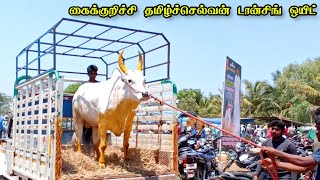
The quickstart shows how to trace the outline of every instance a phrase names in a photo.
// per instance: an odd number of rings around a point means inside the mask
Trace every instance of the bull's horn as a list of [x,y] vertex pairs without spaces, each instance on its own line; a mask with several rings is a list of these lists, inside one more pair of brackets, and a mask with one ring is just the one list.
[[138,65],[136,69],[137,70],[142,71],[143,67],[143,62],[142,55],[139,51],[139,60]]
[[125,66],[123,62],[123,60],[122,56],[124,51],[122,51],[119,56],[118,59],[118,64],[122,72],[125,73],[127,72],[127,68]]

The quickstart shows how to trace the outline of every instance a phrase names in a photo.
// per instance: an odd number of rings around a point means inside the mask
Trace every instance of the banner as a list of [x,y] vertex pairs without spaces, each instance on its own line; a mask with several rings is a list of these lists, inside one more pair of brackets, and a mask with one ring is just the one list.
[[[241,66],[230,58],[226,56],[226,64],[225,79],[223,91],[222,112],[222,128],[236,135],[240,136],[240,113],[241,85]],[[237,141],[238,143],[238,139],[226,137],[222,139],[223,146],[234,146]],[[227,135],[224,132],[223,135]]]

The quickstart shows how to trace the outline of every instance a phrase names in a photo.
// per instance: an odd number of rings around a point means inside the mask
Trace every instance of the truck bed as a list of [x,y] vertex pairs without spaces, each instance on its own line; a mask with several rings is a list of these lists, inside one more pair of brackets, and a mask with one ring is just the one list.
[[157,163],[155,155],[153,151],[148,150],[130,149],[129,151],[128,160],[123,160],[123,153],[119,147],[111,147],[111,146],[107,148],[105,156],[106,160],[106,167],[101,169],[98,165],[98,161],[93,157],[94,153],[89,151],[81,154],[73,151],[73,149],[64,149],[62,153],[62,170],[63,172],[62,179],[80,179],[84,178],[93,179],[108,179],[130,177],[130,178],[147,177],[158,176],[163,175],[174,174],[170,170],[169,166],[163,165]]

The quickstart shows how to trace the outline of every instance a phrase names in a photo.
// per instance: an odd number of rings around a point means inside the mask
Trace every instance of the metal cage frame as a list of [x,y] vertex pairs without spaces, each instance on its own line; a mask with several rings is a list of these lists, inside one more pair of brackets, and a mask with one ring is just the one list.
[[[166,37],[161,33],[147,31],[127,28],[96,23],[79,20],[63,18],[60,21],[33,42],[22,50],[16,57],[16,80],[18,77],[18,72],[25,69],[25,77],[30,77],[29,71],[37,71],[38,76],[57,69],[57,62],[58,60],[57,55],[78,57],[92,59],[100,59],[106,66],[106,74],[99,73],[98,75],[104,76],[108,79],[109,66],[118,62],[117,61],[109,62],[105,60],[106,57],[114,54],[120,54],[120,51],[135,45],[142,51],[142,55],[144,60],[143,73],[146,77],[146,69],[153,68],[166,65],[167,72],[165,76],[160,78],[147,81],[147,83],[155,82],[170,79],[170,43]],[[167,60],[164,62],[146,67],[146,54],[161,48],[167,48]],[[104,28],[104,32],[91,36],[77,35],[76,33],[83,28],[90,26]],[[146,50],[141,44],[143,42],[160,36],[163,39],[165,43],[150,50]],[[80,27],[71,33],[57,31],[57,29],[61,24],[63,22],[70,23],[72,22],[80,25]],[[112,29],[121,30],[130,33],[116,39],[114,38],[98,38],[107,32]],[[48,69],[42,69],[40,65],[41,58],[48,54],[53,55],[53,66]],[[80,38],[88,39],[84,42],[77,45],[64,45],[60,43],[72,37],[76,39]],[[132,41],[124,41],[123,39],[137,33],[142,33],[148,35],[148,38],[139,39]],[[97,40],[101,42],[111,42],[103,46],[97,47],[82,47],[92,40]],[[110,45],[116,43],[123,43],[128,45],[122,48],[115,50],[106,49]],[[83,55],[72,52],[74,50],[89,50],[92,51]],[[60,73],[83,74],[86,72],[68,71],[59,70]],[[64,52],[58,52],[57,47],[72,48]],[[53,42],[43,42],[42,39],[49,37],[53,38]],[[89,55],[94,52],[105,53],[101,56],[95,56]],[[37,53],[37,58],[31,58],[30,56],[29,52]],[[138,54],[130,57],[124,58],[124,62],[133,58],[138,57]],[[28,67],[33,63],[38,63],[37,69]],[[19,62],[21,62],[24,57],[25,59],[25,64],[19,67]],[[61,40],[57,41],[57,35],[65,36]],[[51,47],[41,50],[45,45]],[[35,51],[32,47],[37,47]],[[26,79],[27,81],[31,79]]]

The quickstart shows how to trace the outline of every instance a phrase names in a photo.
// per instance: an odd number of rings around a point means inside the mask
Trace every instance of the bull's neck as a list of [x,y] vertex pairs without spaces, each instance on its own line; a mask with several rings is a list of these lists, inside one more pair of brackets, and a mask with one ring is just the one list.
[[119,103],[116,109],[128,111],[133,110],[137,108],[139,104],[139,102],[133,99],[122,99]]
[[108,129],[112,131],[116,136],[120,136],[126,129],[131,129],[133,123],[133,119],[135,114],[134,110],[136,109],[139,104],[140,103],[132,99],[122,99],[116,107],[107,111],[106,112],[103,116],[104,116],[104,119],[108,119],[110,123],[106,124],[107,128]]

